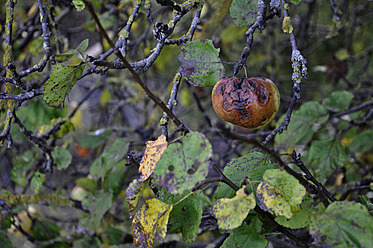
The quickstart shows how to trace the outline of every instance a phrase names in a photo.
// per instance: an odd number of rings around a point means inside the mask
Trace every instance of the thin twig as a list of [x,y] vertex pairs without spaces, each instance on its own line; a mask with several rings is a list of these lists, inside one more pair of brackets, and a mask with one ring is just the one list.
[[336,201],[336,197],[335,199],[330,192],[325,188],[323,184],[316,180],[304,164],[302,160],[301,159],[301,155],[296,153],[294,149],[290,157],[294,160],[295,163],[305,174],[306,179],[309,180],[317,186],[316,188],[319,196],[325,207],[329,206],[329,200],[333,202]]
[[338,12],[337,7],[334,1],[335,0],[330,0],[330,2],[333,14],[333,17],[336,22],[339,22],[340,20],[339,15],[338,17]]
[[[254,211],[260,216],[266,220],[271,224],[279,231],[286,236],[295,242],[300,247],[309,247],[305,242],[301,240],[288,230],[284,227],[277,223],[271,215],[263,210],[257,205],[256,207],[255,205]],[[221,182],[225,183],[226,184],[232,188],[233,190],[238,191],[239,187],[236,185],[224,175],[222,171],[214,164],[213,165],[214,169],[220,177]]]
[[344,112],[329,116],[329,120],[334,118],[338,118],[344,115],[350,114],[351,113],[356,112],[360,110],[368,107],[372,105],[373,105],[373,101],[369,101],[369,102],[364,103],[359,106],[356,107],[348,110]]
[[371,178],[367,178],[355,183],[355,185],[350,188],[346,189],[341,195],[339,198],[339,201],[342,201],[346,199],[348,195],[354,191],[364,189],[368,189],[369,191],[371,183],[373,183],[373,179]]
[[246,44],[241,53],[240,59],[237,61],[234,67],[233,72],[234,77],[246,64],[247,59],[251,52],[251,49],[253,41],[254,32],[257,30],[260,32],[265,29],[265,22],[270,19],[274,17],[276,15],[280,16],[281,12],[280,11],[279,6],[271,6],[271,12],[267,15],[266,16],[266,11],[267,9],[266,4],[263,0],[259,0],[258,3],[258,11],[256,19],[254,23],[253,23],[245,34],[246,38]]
[[53,149],[47,146],[45,137],[41,138],[41,137],[34,136],[32,131],[28,130],[17,116],[15,112],[14,110],[13,113],[14,122],[18,125],[19,129],[27,138],[29,140],[38,147],[42,151],[44,159],[41,169],[44,172],[51,172],[52,170],[53,159],[52,155],[52,151]]
[[287,112],[283,121],[280,125],[280,126],[271,131],[271,132],[265,139],[262,143],[264,145],[266,145],[275,135],[280,134],[284,131],[287,130],[288,125],[289,125],[293,109],[294,109],[295,102],[297,101],[297,98],[295,94],[294,94],[292,99],[289,105]]
[[[168,103],[168,107],[172,112],[175,105],[178,91],[182,77],[180,73],[176,73],[176,74],[173,80],[173,85]],[[161,120],[162,132],[162,134],[168,137],[168,124],[169,118],[167,114],[165,112]]]
[[[300,98],[300,85],[302,78],[307,79],[307,68],[306,66],[307,62],[298,49],[295,38],[294,31],[291,31],[289,34],[290,41],[292,49],[292,56],[291,56],[293,71],[292,77],[293,83],[293,97],[291,102],[289,106],[285,117],[283,121],[278,128],[274,129],[265,139],[261,144],[266,145],[276,134],[281,133],[286,130],[290,122],[292,111],[293,111],[295,102]],[[282,0],[283,9],[284,17],[286,18],[290,18],[286,5],[287,5],[286,1]]]
[[258,213],[260,216],[266,220],[271,224],[280,232],[295,242],[298,246],[299,247],[309,247],[309,245],[302,240],[297,237],[291,232],[286,228],[282,226],[276,222],[273,216],[263,210],[258,206],[257,205],[254,209],[254,211]]
[[11,94],[7,93],[0,93],[0,99],[11,99],[16,100],[21,102],[32,99],[33,98],[36,96],[44,94],[42,90],[33,90],[22,94],[16,95]]
[[114,52],[130,72],[137,82],[143,89],[145,91],[145,95],[155,102],[170,118],[175,124],[177,126],[183,126],[185,130],[189,131],[190,129],[174,115],[172,111],[168,108],[167,107],[162,100],[152,93],[144,83],[139,76],[132,67],[123,56],[121,52],[117,49],[112,41],[101,24],[94,10],[93,9],[92,4],[86,0],[83,0],[88,10],[92,16],[97,26],[99,31],[107,41],[112,48]]

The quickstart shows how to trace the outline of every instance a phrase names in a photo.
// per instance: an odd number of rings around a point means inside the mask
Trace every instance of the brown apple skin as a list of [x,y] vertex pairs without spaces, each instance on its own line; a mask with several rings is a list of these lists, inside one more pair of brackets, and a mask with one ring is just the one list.
[[258,77],[244,78],[230,77],[221,80],[216,84],[212,92],[212,99],[213,107],[218,116],[224,120],[240,126],[252,129],[257,129],[266,125],[272,121],[278,111],[280,103],[280,94],[275,84],[270,79]]

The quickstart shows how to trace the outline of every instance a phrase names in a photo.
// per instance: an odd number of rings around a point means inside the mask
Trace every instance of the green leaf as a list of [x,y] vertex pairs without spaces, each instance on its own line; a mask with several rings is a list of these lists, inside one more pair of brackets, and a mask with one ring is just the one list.
[[[246,177],[252,181],[260,181],[264,178],[262,176],[267,169],[273,169],[279,167],[271,163],[268,156],[262,153],[258,152],[253,152],[241,157],[236,158],[231,160],[224,168],[223,172],[233,183],[237,185],[241,185],[243,181]],[[214,197],[215,199],[222,198],[230,198],[234,197],[236,192],[231,188],[225,184],[219,184]]]
[[[302,140],[302,144],[307,144],[311,140],[313,132],[312,127],[315,124],[322,124],[328,120],[328,113],[325,107],[314,101],[310,101],[312,102],[307,102],[302,105],[299,110],[293,112],[290,122],[286,131],[279,135],[275,136],[275,141],[278,147],[284,147],[289,148],[301,142]],[[285,115],[278,121],[278,125],[280,125]]]
[[85,9],[85,5],[83,1],[81,0],[73,0],[73,4],[74,4],[76,9],[78,10],[76,11],[81,11]]
[[2,248],[11,248],[13,247],[11,242],[7,236],[1,231],[0,232],[0,242],[2,246]]
[[58,237],[61,229],[60,227],[53,223],[48,221],[36,221],[33,228],[32,233],[33,238],[40,241],[44,241],[53,239]]
[[78,79],[82,74],[84,70],[85,64],[73,66],[69,65],[57,64],[53,69],[51,73],[50,77],[47,81],[44,86],[44,93],[43,91],[44,101],[51,107],[63,109],[64,107],[64,101],[67,95],[71,89],[76,83]]
[[[11,213],[11,210],[6,207],[3,204],[2,209],[2,215],[0,215],[0,234],[1,234],[3,230],[7,230],[8,229],[12,226],[13,222],[13,217]],[[0,192],[4,195],[1,195],[0,198],[0,200],[2,204],[4,200],[2,199],[1,198],[6,197],[6,193],[7,194],[4,189]],[[1,237],[0,239],[1,241]]]
[[76,51],[80,53],[84,52],[88,47],[89,43],[89,39],[87,39],[83,40],[76,48]]
[[22,154],[17,156],[17,159],[11,171],[11,176],[13,181],[24,188],[26,187],[27,180],[26,179],[26,173],[30,170],[33,165],[35,159],[35,155],[29,151],[27,151]]
[[43,183],[45,180],[46,179],[45,174],[39,172],[35,172],[33,178],[32,176],[31,184],[31,188],[35,193],[39,193],[40,188],[42,187]]
[[119,229],[115,228],[111,226],[109,226],[106,230],[107,235],[109,240],[109,244],[114,245],[119,245],[122,239],[123,235],[123,231]]
[[71,243],[66,241],[62,241],[64,242],[54,242],[50,245],[52,246],[42,247],[45,248],[69,248],[71,247]]
[[300,0],[290,0],[290,3],[297,5],[298,4],[302,1]]
[[225,70],[223,66],[220,61],[219,54],[220,49],[216,49],[213,45],[211,40],[197,40],[184,44],[181,49],[181,52],[178,58],[179,64],[179,71],[182,75],[185,78],[191,83],[195,85],[202,86],[214,86],[224,75]]
[[169,193],[176,194],[181,194],[185,191],[189,191],[198,183],[204,180],[208,173],[208,166],[207,168],[208,161],[212,153],[212,149],[211,145],[207,139],[202,133],[196,132],[189,132],[183,139],[183,143],[174,143],[170,144],[157,164],[153,176],[153,182],[157,185],[165,187]]
[[97,181],[96,181],[91,178],[82,177],[75,180],[75,183],[79,186],[86,190],[86,191],[93,192],[97,190],[97,185],[98,185]]
[[373,149],[373,131],[371,130],[365,130],[359,134],[355,136],[351,143],[349,144],[348,148],[353,151],[358,152],[365,152],[372,151]]
[[103,190],[99,190],[95,195],[90,195],[89,197],[82,201],[83,204],[85,208],[89,209],[89,214],[85,216],[80,220],[80,224],[84,226],[90,231],[95,232],[100,227],[101,221],[105,213],[111,208],[112,204],[112,198],[113,196],[111,192],[104,192]]
[[44,38],[40,36],[41,37],[36,38],[29,43],[28,48],[28,52],[35,56],[39,54],[42,51],[43,47]]
[[[56,62],[64,62],[68,60],[73,57],[73,55],[76,53],[71,53],[69,50],[68,52],[60,54],[58,54],[54,55],[54,58]],[[70,50],[73,51],[75,50]]]
[[266,240],[264,234],[261,233],[261,222],[257,219],[254,224],[252,220],[249,225],[243,224],[239,227],[233,230],[233,231],[229,236],[224,242],[221,247],[222,248],[230,248],[234,247],[241,248],[263,248],[267,247],[268,243],[268,240]]
[[[102,14],[98,14],[98,19],[100,20],[101,24],[104,29],[108,29],[108,28],[112,27],[112,26],[116,19],[115,15],[113,15],[109,12],[106,12]],[[91,32],[93,32],[96,30],[97,26],[96,22],[92,19],[90,20],[92,21],[87,21],[82,27],[87,30]]]
[[258,12],[258,1],[252,0],[233,0],[229,9],[231,17],[233,21],[236,26],[241,27],[247,26],[251,24],[255,21],[257,12]]
[[369,196],[363,195],[359,195],[359,199],[360,198],[362,203],[370,212],[373,211],[373,205],[372,201],[367,197]]
[[350,105],[351,101],[354,97],[355,96],[351,93],[347,91],[334,91],[336,92],[332,92],[330,96],[324,100],[323,105],[324,105],[330,110],[334,112],[345,111],[347,110]]
[[72,156],[70,152],[66,149],[62,147],[55,147],[55,148],[52,154],[53,159],[57,166],[58,171],[59,170],[62,170],[67,169],[69,165],[70,165],[72,160]]
[[67,51],[61,54],[55,55],[55,60],[58,62],[63,62],[71,58],[73,55],[82,53],[83,52],[87,49],[89,43],[89,39],[86,39],[82,41],[75,49]]
[[280,216],[284,216],[287,218],[291,218],[293,214],[300,211],[300,206],[304,197],[306,194],[306,190],[304,186],[299,183],[297,179],[292,176],[285,171],[281,169],[271,169],[267,170],[263,176],[264,181],[260,183],[257,189],[256,194],[258,201],[258,205],[264,210],[276,215]]
[[325,183],[326,179],[331,175],[333,171],[339,167],[343,166],[345,160],[347,156],[346,150],[341,144],[339,139],[335,139],[327,141],[317,141],[313,142],[309,151],[306,157],[305,157],[313,171],[315,176],[321,183]]
[[[170,217],[171,228],[170,229],[171,232],[181,232],[184,241],[188,243],[192,243],[196,240],[202,216],[202,207],[201,200],[194,194],[188,197],[178,204],[174,206],[171,212]],[[174,198],[173,202],[177,202],[185,195],[181,195]]]
[[338,248],[347,247],[371,247],[372,243],[373,223],[373,218],[365,207],[359,203],[349,202],[339,202],[337,201],[330,204],[324,214],[318,215],[314,214],[310,216],[310,233],[315,240],[317,246]]
[[302,204],[301,206],[301,210],[293,215],[293,217],[289,219],[283,216],[277,216],[275,220],[281,225],[292,229],[298,229],[303,228],[309,225],[309,217],[311,213],[315,211],[313,205],[312,207],[313,202],[312,198],[308,197],[305,197],[305,199]]
[[250,210],[256,206],[256,201],[253,193],[248,195],[246,192],[246,185],[245,185],[236,192],[236,196],[233,198],[222,198],[216,201],[215,202],[212,210],[214,214],[218,221],[219,229],[234,229],[240,226],[248,214]]
[[123,183],[128,177],[129,170],[127,169],[130,167],[122,166],[124,165],[120,163],[115,166],[112,169],[108,175],[107,175],[103,184],[104,189],[109,190],[110,190],[115,194],[119,193],[121,191]]
[[95,132],[90,134],[90,135],[79,139],[78,142],[81,147],[92,149],[97,147],[105,143],[106,141],[112,133],[113,132],[112,129],[104,130],[100,129]]
[[35,133],[41,129],[41,126],[50,123],[53,119],[57,120],[59,117],[64,118],[67,114],[68,111],[67,108],[63,109],[57,109],[49,107],[41,98],[33,99],[25,106],[17,110],[17,114],[23,123],[28,129],[32,130],[36,130]]
[[119,162],[123,160],[128,150],[129,142],[127,139],[122,138],[118,138],[110,145],[104,149],[104,151],[101,156],[98,157],[93,163],[90,169],[90,173],[96,180],[100,178],[104,179],[104,178],[109,171]]
[[64,122],[63,124],[60,124],[59,130],[52,135],[53,138],[61,138],[71,131],[75,130],[73,125],[68,118],[64,119],[59,117],[60,118],[55,118],[53,119],[47,124],[41,126],[38,131],[38,137],[47,133],[59,123]]

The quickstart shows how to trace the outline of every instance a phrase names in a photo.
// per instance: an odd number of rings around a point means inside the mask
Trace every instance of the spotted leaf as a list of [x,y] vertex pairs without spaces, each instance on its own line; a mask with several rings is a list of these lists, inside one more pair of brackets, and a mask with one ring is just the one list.
[[170,194],[181,194],[186,190],[190,191],[196,184],[204,180],[208,173],[208,162],[212,153],[212,149],[211,145],[207,139],[202,133],[196,132],[189,132],[184,138],[182,143],[173,143],[168,147],[159,161],[155,169],[153,177],[153,182],[157,185],[165,187]]
[[135,246],[147,247],[151,248],[154,247],[154,243],[157,241],[163,241],[166,236],[167,228],[168,221],[170,213],[174,205],[169,205],[157,199],[153,198],[146,201],[134,217],[132,224],[132,233]]
[[51,107],[62,109],[64,108],[64,101],[67,95],[76,83],[78,79],[82,74],[84,70],[84,64],[80,65],[71,65],[57,64],[53,69],[51,73],[50,77],[47,81],[44,86],[44,91],[43,93],[44,101]]
[[144,181],[149,178],[149,177],[153,172],[157,162],[159,161],[162,155],[166,149],[167,148],[167,144],[166,137],[162,135],[155,141],[148,141],[146,147],[146,148],[143,159],[140,165],[139,170],[142,174],[140,181]]
[[287,218],[291,218],[293,214],[300,211],[300,206],[306,193],[305,187],[300,184],[297,179],[296,179],[290,175],[285,171],[280,169],[271,169],[267,170],[263,176],[264,181],[260,183],[257,189],[257,193],[258,205],[264,210],[279,216],[284,216]]
[[213,206],[213,212],[218,221],[219,228],[224,229],[234,229],[240,226],[248,214],[250,210],[254,208],[256,204],[255,198],[253,194],[246,194],[246,185],[245,185],[236,192],[236,196],[233,198],[223,198],[216,201]]
[[182,75],[190,83],[194,85],[203,86],[214,86],[224,75],[225,70],[223,66],[220,61],[219,54],[220,49],[216,49],[213,45],[211,40],[196,40],[186,44],[181,48],[181,52],[178,58],[179,64],[180,66],[179,71]]

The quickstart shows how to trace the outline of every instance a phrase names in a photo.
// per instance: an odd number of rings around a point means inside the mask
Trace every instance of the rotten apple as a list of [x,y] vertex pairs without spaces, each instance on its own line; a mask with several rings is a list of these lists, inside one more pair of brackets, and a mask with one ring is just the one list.
[[253,129],[261,128],[271,122],[275,116],[279,108],[280,102],[280,94],[275,84],[270,79],[259,77],[244,78],[230,77],[221,80],[216,84],[212,92],[212,99],[213,107],[218,116],[224,120],[237,125],[248,128]]

